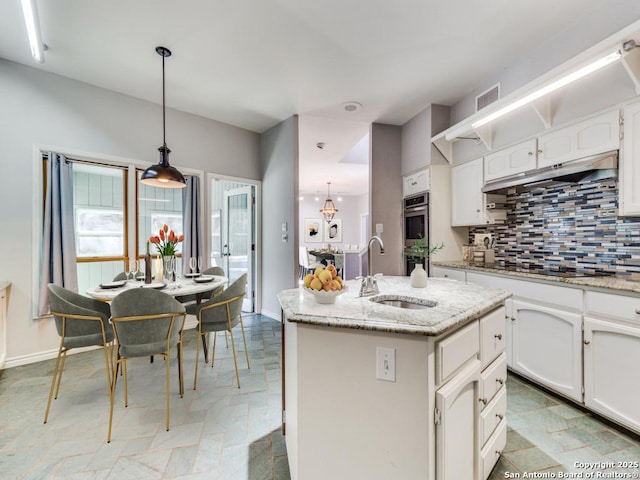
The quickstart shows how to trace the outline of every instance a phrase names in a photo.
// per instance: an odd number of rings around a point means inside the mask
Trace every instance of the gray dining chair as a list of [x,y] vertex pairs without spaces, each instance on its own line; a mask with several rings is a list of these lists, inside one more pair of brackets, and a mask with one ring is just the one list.
[[105,360],[105,368],[107,376],[107,384],[109,389],[112,381],[111,348],[114,337],[113,329],[109,326],[110,308],[109,304],[83,296],[55,284],[49,284],[48,288],[50,304],[50,311],[54,318],[57,331],[60,336],[60,342],[44,419],[44,423],[47,423],[52,397],[57,399],[59,392],[67,352],[74,348],[94,346],[99,346],[103,348]]
[[124,404],[128,405],[127,360],[131,358],[158,355],[163,356],[166,366],[166,430],[169,431],[170,415],[170,350],[175,346],[177,350],[180,397],[184,394],[182,363],[182,339],[185,314],[184,306],[172,297],[158,290],[153,289],[137,288],[122,292],[114,298],[111,305],[112,323],[116,341],[117,355],[110,397],[110,411],[107,443],[110,443],[117,379],[119,366],[121,365],[124,379]]
[[125,271],[118,273],[117,275],[113,277],[113,281],[115,282],[116,281],[128,280],[129,276]]
[[[217,332],[222,331],[229,332],[232,349],[238,388],[240,388],[240,383],[233,328],[240,323],[244,344],[245,353],[248,369],[250,364],[242,316],[242,305],[245,294],[247,274],[245,273],[239,277],[226,289],[206,302],[197,306],[195,313],[198,320],[198,337],[204,339],[209,333],[214,332],[210,356],[212,368],[214,365],[214,361]],[[194,391],[197,385],[198,363],[200,342],[196,340],[196,361],[194,379]]]
[[[209,290],[208,290],[199,294],[194,294],[179,296],[174,297],[181,303],[186,306],[190,304],[196,304],[199,300],[200,302],[208,300],[216,294],[221,292],[224,288],[224,286],[220,286]],[[214,266],[204,270],[201,275],[205,275],[226,276],[223,268],[218,266]],[[187,313],[191,313],[188,310]]]

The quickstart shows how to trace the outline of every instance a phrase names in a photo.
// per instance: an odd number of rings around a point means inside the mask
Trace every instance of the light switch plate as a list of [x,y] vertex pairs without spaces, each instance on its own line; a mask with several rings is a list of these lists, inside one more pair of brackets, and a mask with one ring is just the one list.
[[378,235],[383,233],[383,224],[379,223],[380,224],[376,224],[376,234],[378,234]]
[[395,349],[387,347],[377,347],[376,352],[376,378],[380,380],[395,382]]

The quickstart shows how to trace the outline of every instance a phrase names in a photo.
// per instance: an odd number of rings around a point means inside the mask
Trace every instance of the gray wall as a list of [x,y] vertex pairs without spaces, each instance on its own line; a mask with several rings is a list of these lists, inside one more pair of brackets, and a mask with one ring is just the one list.
[[449,163],[431,143],[431,137],[437,133],[446,129],[450,123],[450,107],[434,104],[428,106],[402,126],[401,174],[406,175],[432,164],[444,164]]
[[[37,193],[40,170],[34,172],[33,145],[46,145],[98,155],[116,156],[156,163],[162,138],[162,115],[161,106],[122,95],[103,89],[0,59],[0,165],[5,174],[0,177],[0,199],[2,206],[0,245],[0,278],[12,282],[9,301],[7,361],[33,358],[57,348],[59,339],[51,320],[33,321],[31,315],[33,277],[32,272],[33,261],[38,262],[38,252],[33,240],[34,197]],[[167,110],[167,143],[172,150],[171,163],[177,167],[189,167],[217,173],[260,180],[259,157],[259,134],[182,112]],[[35,198],[38,209],[40,198]]]
[[[260,158],[263,193],[262,216],[262,313],[273,318],[280,318],[280,307],[277,296],[280,291],[297,287],[298,265],[297,246],[299,241],[297,224],[298,212],[296,199],[298,194],[298,117],[294,116],[262,134],[260,144]],[[285,221],[288,225],[288,242],[282,242],[282,225]]]
[[387,275],[404,275],[404,260],[402,244],[402,182],[401,173],[402,127],[373,123],[371,134],[370,191],[370,217],[372,235],[376,230],[376,224],[383,224],[384,233],[382,235],[385,247],[385,256],[377,255],[378,247],[374,245],[372,263],[373,273],[383,273]]

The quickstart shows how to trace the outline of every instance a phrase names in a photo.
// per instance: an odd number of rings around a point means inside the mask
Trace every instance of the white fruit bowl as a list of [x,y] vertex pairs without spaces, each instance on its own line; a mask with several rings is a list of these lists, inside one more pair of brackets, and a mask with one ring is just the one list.
[[325,304],[331,304],[335,303],[336,297],[346,292],[347,288],[345,285],[341,290],[332,291],[316,290],[307,287],[303,287],[304,291],[305,291],[313,295],[316,303]]

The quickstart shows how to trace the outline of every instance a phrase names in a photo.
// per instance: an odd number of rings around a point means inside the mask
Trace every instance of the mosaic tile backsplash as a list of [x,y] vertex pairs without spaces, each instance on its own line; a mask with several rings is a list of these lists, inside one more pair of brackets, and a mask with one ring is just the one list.
[[634,279],[640,280],[640,218],[618,217],[618,179],[608,179],[597,182],[576,184],[564,183],[538,190],[507,195],[507,220],[505,224],[470,228],[470,244],[476,233],[493,233],[496,239],[496,262],[526,268],[554,267],[571,268],[593,272],[601,271],[628,274]]

